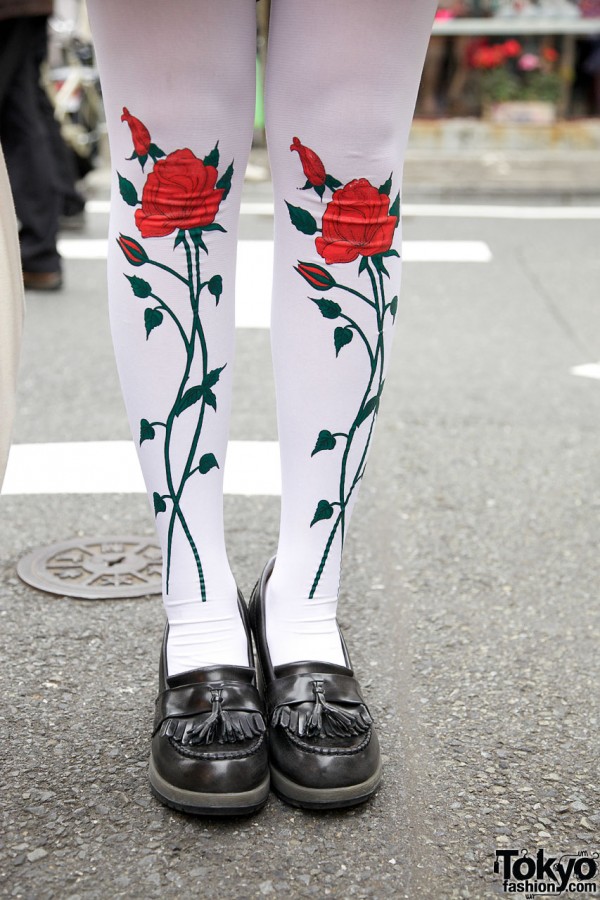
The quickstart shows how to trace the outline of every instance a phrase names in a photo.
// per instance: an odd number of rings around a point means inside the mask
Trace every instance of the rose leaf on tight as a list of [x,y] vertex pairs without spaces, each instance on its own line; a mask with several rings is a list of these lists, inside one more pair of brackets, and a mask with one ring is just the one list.
[[330,175],[326,175],[325,185],[333,191],[342,186],[342,182],[341,182]]
[[363,256],[360,263],[358,273],[359,275],[368,268],[368,258],[365,256]]
[[389,197],[392,185],[392,174],[390,174],[389,178],[384,184],[379,187],[379,194],[383,194]]
[[373,263],[377,271],[389,277],[389,274],[386,268],[381,254],[377,254],[372,256]]
[[338,356],[341,349],[352,341],[354,335],[353,330],[348,326],[336,328],[334,332],[334,341],[336,352],[336,357]]
[[217,182],[215,188],[224,190],[223,199],[225,199],[230,191],[234,169],[233,162],[228,166],[225,172]]
[[153,440],[155,436],[155,430],[154,428],[147,419],[142,419],[140,423],[140,446],[146,440]]
[[155,492],[153,494],[153,500],[154,510],[155,516],[162,512],[166,511],[166,504],[164,500],[159,493]]
[[136,276],[132,276],[127,275],[125,276],[129,281],[134,295],[139,298],[147,298],[152,292],[152,286],[146,281]]
[[144,317],[146,333],[147,340],[152,330],[160,325],[163,320],[163,315],[161,311],[150,307],[144,311]]
[[215,275],[209,280],[208,285],[208,289],[211,294],[215,297],[216,305],[218,305],[222,293],[223,287],[223,283],[221,275]]
[[388,307],[394,321],[395,321],[396,316],[398,308],[398,296],[395,296],[390,303]]
[[216,397],[213,391],[207,388],[203,392],[203,396],[206,403],[208,405],[216,411],[217,407],[217,402]]
[[201,386],[196,385],[186,391],[177,405],[175,409],[175,415],[178,416],[184,411],[201,399],[203,395],[203,390]]
[[198,247],[208,254],[208,249],[205,244],[203,240],[202,233],[202,228],[194,228],[189,230],[190,236],[195,247]]
[[326,500],[320,500],[318,504],[310,528],[319,521],[329,519],[333,516],[334,510],[332,505]]
[[163,151],[155,144],[151,142],[148,152],[151,157],[155,161],[159,158],[163,157],[167,154]]
[[127,179],[117,172],[119,183],[119,189],[122,199],[130,206],[136,206],[139,202],[139,200],[135,186]]
[[299,207],[294,206],[286,201],[291,221],[295,228],[302,233],[309,235],[314,235],[317,231],[317,223],[313,216],[307,211]]
[[397,228],[400,220],[400,193],[398,193],[389,210],[389,216],[395,216],[397,220],[396,228]]
[[314,449],[311,454],[311,457],[324,450],[333,450],[336,446],[336,440],[332,433],[328,430],[321,430],[318,436]]
[[211,166],[216,168],[218,167],[220,155],[219,156],[218,144],[218,140],[215,146],[205,158],[204,156],[203,162],[205,166]]
[[212,468],[220,468],[214,454],[208,453],[202,456],[199,462],[199,466],[198,466],[200,474],[205,474],[209,472]]
[[220,368],[214,369],[207,373],[202,383],[202,388],[205,389],[211,388],[215,386],[219,380],[221,373],[226,366],[221,366]]
[[338,318],[341,313],[341,307],[337,302],[324,298],[310,298],[319,308],[324,318],[331,319]]
[[379,396],[371,398],[365,405],[359,413],[356,420],[357,427],[359,427],[365,420],[369,418],[372,413],[377,411],[379,407]]
[[185,240],[185,230],[181,229],[177,232],[177,234],[174,243],[174,249]]

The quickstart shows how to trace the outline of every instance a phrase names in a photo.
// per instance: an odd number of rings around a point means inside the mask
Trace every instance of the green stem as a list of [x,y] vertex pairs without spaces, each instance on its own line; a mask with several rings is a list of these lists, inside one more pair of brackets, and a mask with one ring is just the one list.
[[189,287],[189,283],[187,279],[173,269],[163,264],[148,258],[147,262],[152,265],[165,271],[179,279],[184,284]]
[[313,598],[317,587],[321,577],[330,552],[337,529],[344,511],[340,511],[335,522],[330,534],[323,554],[309,594],[309,599]]
[[[167,573],[166,580],[168,593],[173,533],[176,516],[178,518],[192,550],[196,564],[201,591],[202,600],[206,601],[206,594],[203,569],[198,551],[180,506],[180,501],[187,476],[185,471],[177,491],[175,491],[170,468],[170,443],[173,422],[175,418],[175,413],[190,375],[194,354],[195,337],[198,331],[199,320],[197,316],[193,280],[193,270],[189,242],[184,238],[188,271],[188,279],[182,279],[188,286],[190,294],[190,300],[194,314],[191,334],[187,348],[187,360],[185,374],[168,421],[170,425],[165,442],[165,463],[169,488],[173,499],[173,508],[169,523],[167,545]],[[202,400],[201,418],[203,418],[204,404]],[[189,468],[189,459],[185,468]]]
[[187,337],[179,320],[169,306],[159,297],[152,292],[149,296],[158,302],[160,308],[164,309],[173,320],[179,331],[186,349],[186,354],[189,350],[189,343]]
[[339,317],[349,322],[350,324],[357,332],[362,339],[364,343],[368,353],[370,362],[372,367],[374,360],[373,353],[367,338],[364,332],[358,325],[355,321],[345,314],[341,313]]
[[370,306],[375,309],[376,307],[375,303],[363,294],[349,287],[340,284],[336,284],[336,287],[358,297],[365,302]]

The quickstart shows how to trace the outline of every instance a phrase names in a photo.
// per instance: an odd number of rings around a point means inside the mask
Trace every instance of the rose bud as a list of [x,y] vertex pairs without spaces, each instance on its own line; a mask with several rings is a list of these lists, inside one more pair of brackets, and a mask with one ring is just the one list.
[[117,242],[129,263],[134,266],[140,266],[147,262],[149,258],[143,247],[136,241],[132,238],[121,234]]
[[326,173],[324,165],[316,153],[309,148],[304,146],[297,137],[294,137],[290,150],[298,152],[304,173],[307,179],[313,187],[319,187],[325,184],[326,178]]
[[336,282],[329,272],[319,265],[299,261],[296,271],[305,278],[310,285],[317,290],[326,291],[335,286]]
[[128,123],[130,129],[135,152],[138,156],[143,157],[149,154],[151,142],[151,137],[149,132],[145,125],[138,119],[130,114],[125,106],[120,120]]

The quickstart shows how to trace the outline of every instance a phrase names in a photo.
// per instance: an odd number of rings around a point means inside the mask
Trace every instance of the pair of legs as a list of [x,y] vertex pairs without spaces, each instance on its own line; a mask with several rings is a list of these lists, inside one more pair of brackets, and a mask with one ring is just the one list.
[[[255,96],[255,0],[174,0],[170,3],[110,0],[89,0],[88,4],[103,85],[114,174],[108,265],[110,313],[116,356],[128,414],[154,510],[164,558],[164,601],[169,624],[168,675],[211,664],[247,664],[247,647],[223,536],[223,472],[229,427],[234,337],[234,270],[241,189],[252,138]],[[271,330],[282,468],[282,501],[279,545],[267,595],[267,636],[274,665],[308,658],[344,663],[335,617],[343,543],[364,470],[386,372],[397,310],[401,261],[400,191],[405,150],[436,3],[432,0],[273,0],[265,89],[267,137],[275,197],[275,264]]]

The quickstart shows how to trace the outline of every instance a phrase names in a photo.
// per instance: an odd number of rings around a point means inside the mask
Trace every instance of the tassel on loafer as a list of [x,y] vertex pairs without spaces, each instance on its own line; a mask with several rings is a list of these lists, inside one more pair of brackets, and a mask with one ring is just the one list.
[[166,650],[168,626],[165,630],[159,669],[159,693],[157,697],[149,772],[151,788],[157,798],[172,808],[197,815],[220,816],[249,814],[261,808],[269,797],[269,771],[264,706],[258,691],[246,607],[240,595],[239,606],[248,635],[249,666],[213,666],[200,668],[168,677]]
[[259,672],[263,677],[269,733],[271,785],[280,798],[294,806],[316,809],[333,809],[353,806],[366,801],[375,793],[381,781],[382,767],[379,745],[372,719],[354,674],[345,643],[340,633],[346,662],[345,666],[313,661],[303,661],[273,667],[268,648],[265,624],[265,589],[275,562],[272,558],[265,568],[250,600],[250,618],[257,650]]

